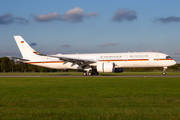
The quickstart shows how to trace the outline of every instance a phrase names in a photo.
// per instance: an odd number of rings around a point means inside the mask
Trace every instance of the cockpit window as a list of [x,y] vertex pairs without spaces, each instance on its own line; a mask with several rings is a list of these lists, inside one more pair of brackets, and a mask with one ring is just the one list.
[[166,56],[166,59],[173,59],[169,56]]

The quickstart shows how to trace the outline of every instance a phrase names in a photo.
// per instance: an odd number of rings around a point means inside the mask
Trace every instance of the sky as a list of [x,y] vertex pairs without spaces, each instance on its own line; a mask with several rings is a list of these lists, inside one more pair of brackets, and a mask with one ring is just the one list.
[[108,53],[131,52],[161,52],[169,55],[178,62],[180,62],[180,10],[180,1],[178,0],[126,0],[53,0],[4,0],[0,0],[0,57],[8,56],[21,57],[21,55],[13,37],[13,36],[18,35],[22,36],[37,52],[50,55],[59,53],[64,54],[89,53]]

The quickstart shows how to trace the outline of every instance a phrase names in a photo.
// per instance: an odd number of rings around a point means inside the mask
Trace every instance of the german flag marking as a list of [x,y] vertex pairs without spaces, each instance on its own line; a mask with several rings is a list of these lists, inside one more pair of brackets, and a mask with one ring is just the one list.
[[38,52],[34,52],[32,53],[38,54]]
[[24,43],[24,41],[21,41],[21,43]]

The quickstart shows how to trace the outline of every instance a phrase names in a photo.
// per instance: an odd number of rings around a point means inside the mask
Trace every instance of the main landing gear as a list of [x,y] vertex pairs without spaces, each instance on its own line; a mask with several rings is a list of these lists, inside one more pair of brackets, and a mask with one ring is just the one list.
[[99,74],[97,70],[95,66],[94,68],[93,65],[90,69],[86,69],[83,74],[85,76],[100,75]]
[[83,75],[85,76],[89,75],[87,76],[95,75],[99,75],[99,73],[97,72],[90,71],[92,72],[84,72]]
[[167,67],[163,67],[163,73],[161,74],[166,75],[166,71]]

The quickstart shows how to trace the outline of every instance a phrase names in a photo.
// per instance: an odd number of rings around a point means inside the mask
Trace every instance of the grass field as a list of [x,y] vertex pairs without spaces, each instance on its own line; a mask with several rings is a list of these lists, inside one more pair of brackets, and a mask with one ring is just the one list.
[[[46,72],[48,73],[44,72],[45,73],[35,72],[33,74],[33,72],[17,73],[12,73],[8,72],[10,73],[0,73],[0,76],[5,75],[14,75],[12,76],[17,75],[40,75],[45,76],[52,75],[50,76],[57,75],[55,76],[59,75],[57,76],[70,75],[78,75],[76,76],[81,75],[83,75],[83,72]],[[163,72],[124,72],[122,73],[100,73],[101,76],[109,76],[114,75],[112,76],[123,75],[160,75],[161,77],[162,73]],[[180,72],[166,72],[168,76],[169,75],[180,75]]]
[[180,119],[180,78],[104,78],[96,78],[87,77],[83,78],[0,78],[0,119],[43,119],[83,119],[114,119],[152,119],[152,120],[156,119],[169,120]]

